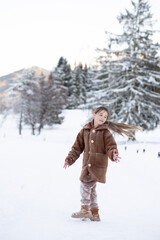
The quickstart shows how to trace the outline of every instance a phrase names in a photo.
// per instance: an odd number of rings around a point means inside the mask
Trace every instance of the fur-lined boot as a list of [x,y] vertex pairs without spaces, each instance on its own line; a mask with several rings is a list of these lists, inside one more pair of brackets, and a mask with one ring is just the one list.
[[81,208],[82,209],[78,212],[73,213],[71,216],[73,218],[89,218],[89,220],[92,216],[90,209],[91,208],[87,205],[82,205]]
[[92,216],[91,216],[90,220],[93,221],[102,221],[100,219],[99,212],[98,214],[99,209],[91,209]]

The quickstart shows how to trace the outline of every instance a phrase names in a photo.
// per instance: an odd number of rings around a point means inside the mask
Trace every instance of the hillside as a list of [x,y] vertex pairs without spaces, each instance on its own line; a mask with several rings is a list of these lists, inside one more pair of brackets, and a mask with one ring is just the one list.
[[[8,93],[7,92],[10,85],[12,83],[20,77],[23,73],[23,71],[27,68],[24,68],[4,76],[0,77],[0,99],[4,99],[2,98],[8,95]],[[40,75],[38,74],[42,73],[47,76],[49,73],[49,71],[45,69],[35,66],[26,69],[33,69],[35,71],[36,75]]]

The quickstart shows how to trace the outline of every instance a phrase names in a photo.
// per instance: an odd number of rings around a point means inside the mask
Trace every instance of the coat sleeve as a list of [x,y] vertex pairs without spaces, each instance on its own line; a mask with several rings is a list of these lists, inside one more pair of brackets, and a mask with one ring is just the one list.
[[69,165],[72,165],[79,157],[82,152],[83,152],[84,148],[84,130],[82,129],[78,134],[74,143],[67,157]]
[[105,134],[105,142],[106,150],[106,154],[108,154],[109,158],[113,161],[114,161],[113,158],[113,152],[114,148],[118,153],[117,145],[114,138],[110,132],[111,131],[107,131]]

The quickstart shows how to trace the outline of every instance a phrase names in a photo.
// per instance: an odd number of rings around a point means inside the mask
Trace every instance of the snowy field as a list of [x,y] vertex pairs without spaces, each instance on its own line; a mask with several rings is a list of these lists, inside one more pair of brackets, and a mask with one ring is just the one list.
[[24,130],[23,135],[19,136],[16,128],[16,122],[14,118],[10,118],[4,123],[0,129],[0,149],[1,153],[0,158],[0,240],[94,240],[160,240],[160,156],[158,159],[158,152],[160,152],[160,129],[149,133],[141,132],[137,133],[137,142],[133,143],[126,143],[126,138],[120,137],[116,137],[118,144],[119,153],[122,158],[120,163],[109,162],[106,184],[98,184],[97,188],[100,211],[101,222],[82,221],[78,219],[71,219],[72,212],[80,210],[79,175],[80,177],[82,157],[72,166],[66,170],[63,168],[64,160],[73,143],[78,132],[85,123],[88,117],[87,113],[79,110],[66,111],[66,117],[64,123],[51,129],[44,130],[40,136],[32,136],[29,129]]

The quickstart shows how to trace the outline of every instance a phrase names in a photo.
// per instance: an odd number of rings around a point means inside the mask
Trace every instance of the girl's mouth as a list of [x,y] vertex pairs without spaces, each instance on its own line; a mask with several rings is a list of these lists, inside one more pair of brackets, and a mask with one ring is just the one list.
[[104,123],[102,122],[104,121],[100,120],[101,123]]

